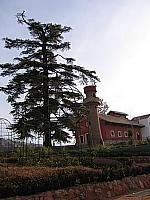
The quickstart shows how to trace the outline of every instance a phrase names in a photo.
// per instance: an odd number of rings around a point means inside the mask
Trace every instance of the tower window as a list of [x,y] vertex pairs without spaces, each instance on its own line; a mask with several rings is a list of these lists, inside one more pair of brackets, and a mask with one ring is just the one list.
[[82,135],[80,135],[80,143],[83,144],[84,142],[84,136]]
[[88,144],[89,144],[89,134],[87,132],[85,135],[85,143]]

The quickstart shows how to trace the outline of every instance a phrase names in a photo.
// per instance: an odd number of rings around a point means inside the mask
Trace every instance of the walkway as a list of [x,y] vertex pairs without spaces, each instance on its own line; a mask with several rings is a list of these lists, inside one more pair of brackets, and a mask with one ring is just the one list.
[[118,200],[150,200],[150,189],[146,190],[135,193],[128,195],[126,195],[122,197],[115,199]]

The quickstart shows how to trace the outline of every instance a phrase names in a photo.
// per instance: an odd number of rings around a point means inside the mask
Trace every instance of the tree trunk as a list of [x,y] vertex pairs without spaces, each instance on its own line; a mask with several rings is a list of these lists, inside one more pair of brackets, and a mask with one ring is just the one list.
[[43,145],[47,147],[52,147],[51,135],[50,128],[50,121],[49,104],[49,94],[48,77],[48,71],[47,64],[47,60],[46,43],[45,36],[44,34],[43,39],[44,37],[42,50],[43,54],[43,77],[44,75],[43,80],[43,93],[44,101],[43,106],[44,114],[43,112],[44,118],[44,131],[43,129],[44,134],[44,138]]

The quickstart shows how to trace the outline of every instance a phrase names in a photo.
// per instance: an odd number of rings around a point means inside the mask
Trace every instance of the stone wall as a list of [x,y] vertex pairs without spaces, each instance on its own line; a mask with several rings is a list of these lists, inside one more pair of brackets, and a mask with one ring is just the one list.
[[135,177],[130,177],[124,178],[121,180],[117,180],[110,182],[99,183],[93,184],[87,184],[73,187],[65,189],[53,191],[44,192],[39,194],[23,197],[18,196],[13,198],[9,198],[9,199],[14,200],[111,200],[118,196],[124,195],[125,194],[129,194],[133,192],[142,190],[150,188],[150,174],[148,175],[143,175]]

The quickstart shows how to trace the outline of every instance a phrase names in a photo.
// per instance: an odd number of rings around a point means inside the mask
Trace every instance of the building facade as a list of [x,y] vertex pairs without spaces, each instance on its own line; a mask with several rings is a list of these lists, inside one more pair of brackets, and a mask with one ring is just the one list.
[[83,89],[86,95],[84,102],[83,102],[87,109],[87,115],[82,118],[78,123],[78,127],[76,131],[76,145],[81,146],[88,146],[95,147],[101,144],[112,143],[127,142],[129,139],[128,131],[132,132],[132,138],[133,140],[138,142],[142,140],[141,128],[145,127],[139,123],[136,122],[127,118],[127,114],[120,112],[115,111],[111,111],[107,114],[100,114],[98,111],[99,102],[100,102],[98,97],[96,97],[96,86],[87,86]]
[[128,136],[129,129],[132,133],[132,139],[136,142],[138,142],[142,140],[141,127],[142,129],[143,125],[136,123],[131,120],[130,121],[127,117],[127,114],[115,111],[111,111],[106,115],[102,115],[101,113],[99,118],[100,120],[100,125],[102,133],[105,143],[112,143],[127,142],[129,139],[129,134]]
[[148,139],[146,138],[150,139],[150,114],[146,114],[148,115],[137,116],[139,117],[134,117],[132,120],[137,123],[142,124],[145,126],[141,129],[142,136],[144,141],[145,140]]

